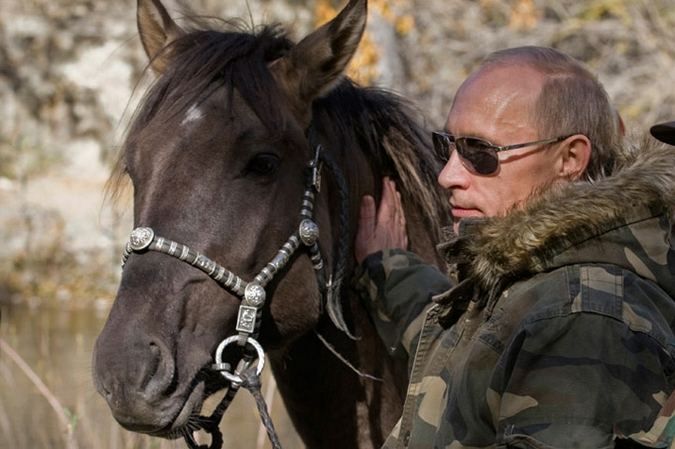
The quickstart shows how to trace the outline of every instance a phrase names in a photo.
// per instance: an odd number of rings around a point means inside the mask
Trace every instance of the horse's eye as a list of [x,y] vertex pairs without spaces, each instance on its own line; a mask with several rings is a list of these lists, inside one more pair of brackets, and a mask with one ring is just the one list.
[[268,176],[274,174],[278,168],[279,163],[279,159],[277,155],[268,153],[256,155],[247,165],[246,171],[251,174],[264,175]]

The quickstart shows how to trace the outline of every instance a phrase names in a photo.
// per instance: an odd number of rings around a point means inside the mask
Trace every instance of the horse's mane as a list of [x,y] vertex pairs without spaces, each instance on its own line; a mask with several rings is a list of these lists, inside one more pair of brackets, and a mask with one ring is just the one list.
[[270,132],[281,132],[284,127],[281,105],[285,99],[268,68],[268,64],[281,57],[293,46],[293,42],[287,38],[280,25],[271,25],[248,31],[234,22],[226,22],[233,30],[226,32],[211,30],[200,30],[189,32],[169,44],[157,57],[161,57],[166,53],[170,54],[171,62],[149,91],[138,112],[127,139],[127,144],[134,139],[145,124],[159,114],[166,125],[170,126],[176,120],[181,120],[188,109],[204,100],[219,88],[224,87],[231,93],[236,87]]
[[[282,111],[282,106],[286,100],[268,68],[270,63],[286,54],[294,45],[280,25],[268,25],[250,29],[237,22],[225,22],[229,29],[225,32],[205,29],[188,32],[165,48],[157,57],[168,51],[173,61],[149,90],[135,114],[124,145],[133,145],[139,133],[151,120],[158,118],[169,128],[184,117],[189,108],[208,97],[217,89],[224,87],[231,92],[236,88],[272,134],[281,133],[285,126],[286,115]],[[430,140],[410,104],[393,93],[374,88],[364,88],[345,78],[337,87],[314,103],[314,124],[332,138],[341,139],[344,145],[331,145],[332,148],[352,148],[357,145],[370,153],[366,155],[374,168],[379,168],[380,174],[394,177],[403,196],[417,204],[431,223],[439,223],[440,190],[435,178],[440,168],[430,150]],[[121,153],[108,185],[108,192],[113,199],[118,196],[121,185],[126,177],[126,167]]]
[[[405,199],[416,204],[430,223],[439,226],[448,215],[443,213],[447,206],[442,189],[437,182],[437,176],[442,167],[430,148],[431,140],[418,111],[402,97],[384,89],[359,86],[346,77],[339,85],[314,103],[313,118],[315,124],[335,140],[331,146],[336,151],[357,146],[365,152],[377,176],[389,176],[397,181],[397,188]],[[344,161],[348,165],[356,159],[347,156]]]

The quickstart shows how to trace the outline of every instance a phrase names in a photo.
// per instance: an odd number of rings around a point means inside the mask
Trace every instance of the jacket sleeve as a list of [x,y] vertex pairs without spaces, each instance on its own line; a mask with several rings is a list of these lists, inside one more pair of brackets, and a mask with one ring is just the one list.
[[429,264],[413,253],[400,249],[394,249],[369,255],[356,270],[355,287],[375,323],[378,332],[391,353],[396,355],[407,356],[414,351],[422,323],[422,313],[431,303],[432,296],[443,292],[452,287],[453,282],[434,265]]

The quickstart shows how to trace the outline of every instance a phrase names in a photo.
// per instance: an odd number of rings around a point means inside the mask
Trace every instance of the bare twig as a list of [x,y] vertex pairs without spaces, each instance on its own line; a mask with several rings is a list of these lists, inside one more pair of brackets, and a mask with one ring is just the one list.
[[5,437],[7,442],[9,443],[10,447],[18,447],[15,437],[10,425],[9,420],[8,414],[1,400],[0,402],[0,429]]
[[71,421],[65,412],[64,408],[53,394],[40,378],[11,346],[0,336],[0,351],[5,353],[21,370],[35,386],[48,402],[55,412],[64,430],[63,435],[65,447],[69,449],[78,449],[78,447]]

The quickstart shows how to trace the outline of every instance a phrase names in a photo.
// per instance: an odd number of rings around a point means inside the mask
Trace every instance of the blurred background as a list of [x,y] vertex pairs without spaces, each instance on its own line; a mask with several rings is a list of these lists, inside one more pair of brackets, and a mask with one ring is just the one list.
[[[134,0],[1,0],[0,13],[0,448],[163,448],[183,445],[124,432],[111,418],[106,406],[94,391],[89,372],[91,349],[113,300],[120,273],[119,261],[124,242],[132,228],[129,200],[114,205],[104,197],[105,184],[129,120],[146,85],[143,75],[146,59],[137,36]],[[488,52],[519,45],[543,45],[557,48],[585,62],[602,80],[630,135],[644,133],[654,124],[675,119],[675,0],[474,0],[370,0],[370,26],[350,70],[361,83],[388,87],[417,104],[432,128],[441,128],[457,87]],[[248,23],[282,22],[296,40],[335,15],[347,1],[319,0],[170,0],[167,8],[178,13],[241,18]],[[260,430],[254,404],[242,393],[222,422],[230,438],[225,447],[249,448],[270,447]],[[268,377],[273,416],[285,448],[300,446]]]

